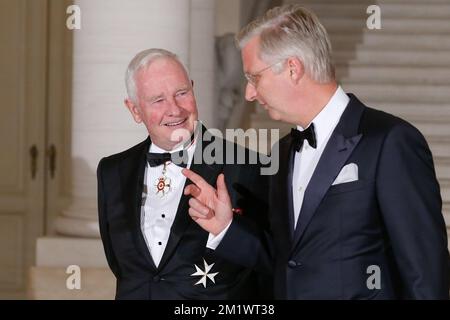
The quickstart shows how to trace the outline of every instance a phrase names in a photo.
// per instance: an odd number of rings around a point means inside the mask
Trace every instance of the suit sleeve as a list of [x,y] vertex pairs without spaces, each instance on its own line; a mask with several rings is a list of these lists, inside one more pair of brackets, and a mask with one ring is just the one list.
[[449,299],[449,260],[446,228],[442,213],[442,202],[438,182],[436,178],[431,152],[422,134],[410,124],[402,124],[393,127],[385,139],[378,167],[376,183],[377,195],[383,220],[393,249],[394,259],[399,271],[402,284],[402,297],[408,299]]
[[235,215],[229,228],[216,250],[218,254],[231,261],[236,264],[255,269],[259,272],[267,274],[271,274],[273,269],[272,264],[272,243],[269,229],[267,197],[268,199],[268,176],[260,176],[260,166],[256,165],[250,168],[247,166],[244,172],[239,173],[241,179],[245,178],[246,182],[246,188],[239,184],[234,184],[232,188],[234,193],[239,195],[239,199],[236,201],[239,208],[243,209],[243,215]]
[[103,183],[104,159],[102,159],[99,164],[97,170],[98,194],[98,209],[99,225],[100,233],[107,261],[110,268],[116,277],[119,278],[119,268],[115,257],[110,238],[109,234],[109,230],[107,214],[107,210],[105,193],[105,189]]
[[267,230],[263,230],[252,222],[245,218],[237,216],[238,217],[234,217],[233,222],[216,250],[219,254],[236,264],[242,265],[249,268],[252,268],[260,272],[267,274],[271,274],[273,271],[273,266],[272,262],[273,252],[271,244],[272,243],[270,234]]

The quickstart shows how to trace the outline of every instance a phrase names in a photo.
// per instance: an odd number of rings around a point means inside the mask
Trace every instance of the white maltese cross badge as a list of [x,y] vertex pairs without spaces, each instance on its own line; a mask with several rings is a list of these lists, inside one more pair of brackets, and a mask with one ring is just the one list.
[[219,272],[211,273],[210,272],[214,264],[213,262],[210,266],[203,258],[204,266],[204,271],[201,269],[196,265],[194,265],[196,269],[196,273],[191,274],[191,276],[201,276],[200,280],[195,283],[195,285],[202,284],[205,289],[207,285],[207,281],[208,277],[214,284],[216,282],[215,281],[214,277],[218,275]]

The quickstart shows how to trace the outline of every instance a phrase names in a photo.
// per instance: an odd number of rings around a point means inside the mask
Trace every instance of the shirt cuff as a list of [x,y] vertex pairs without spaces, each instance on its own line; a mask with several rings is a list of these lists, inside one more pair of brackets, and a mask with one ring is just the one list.
[[229,228],[233,220],[231,220],[225,229],[221,231],[218,235],[215,236],[211,233],[209,233],[208,240],[206,246],[208,248],[214,250],[216,249],[222,240]]

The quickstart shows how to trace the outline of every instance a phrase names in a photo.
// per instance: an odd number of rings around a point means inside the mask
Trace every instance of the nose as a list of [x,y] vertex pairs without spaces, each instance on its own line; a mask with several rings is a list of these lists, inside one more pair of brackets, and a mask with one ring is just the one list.
[[257,93],[255,88],[251,83],[247,82],[245,92],[245,99],[248,101],[254,101],[256,98]]
[[177,116],[181,114],[182,112],[182,107],[179,106],[175,98],[171,98],[168,102],[168,109],[167,111],[168,115],[173,116]]

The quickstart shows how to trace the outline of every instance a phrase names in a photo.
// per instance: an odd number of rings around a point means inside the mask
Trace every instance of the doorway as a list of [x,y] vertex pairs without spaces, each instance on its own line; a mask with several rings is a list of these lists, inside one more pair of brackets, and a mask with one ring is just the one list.
[[65,9],[71,1],[47,0],[0,0],[0,96],[2,101],[0,109],[0,247],[0,299],[16,299],[25,298],[28,268],[35,263],[35,246],[37,237],[54,233],[52,226],[55,218],[67,204],[69,191],[70,129],[71,35],[65,26],[66,15]]

